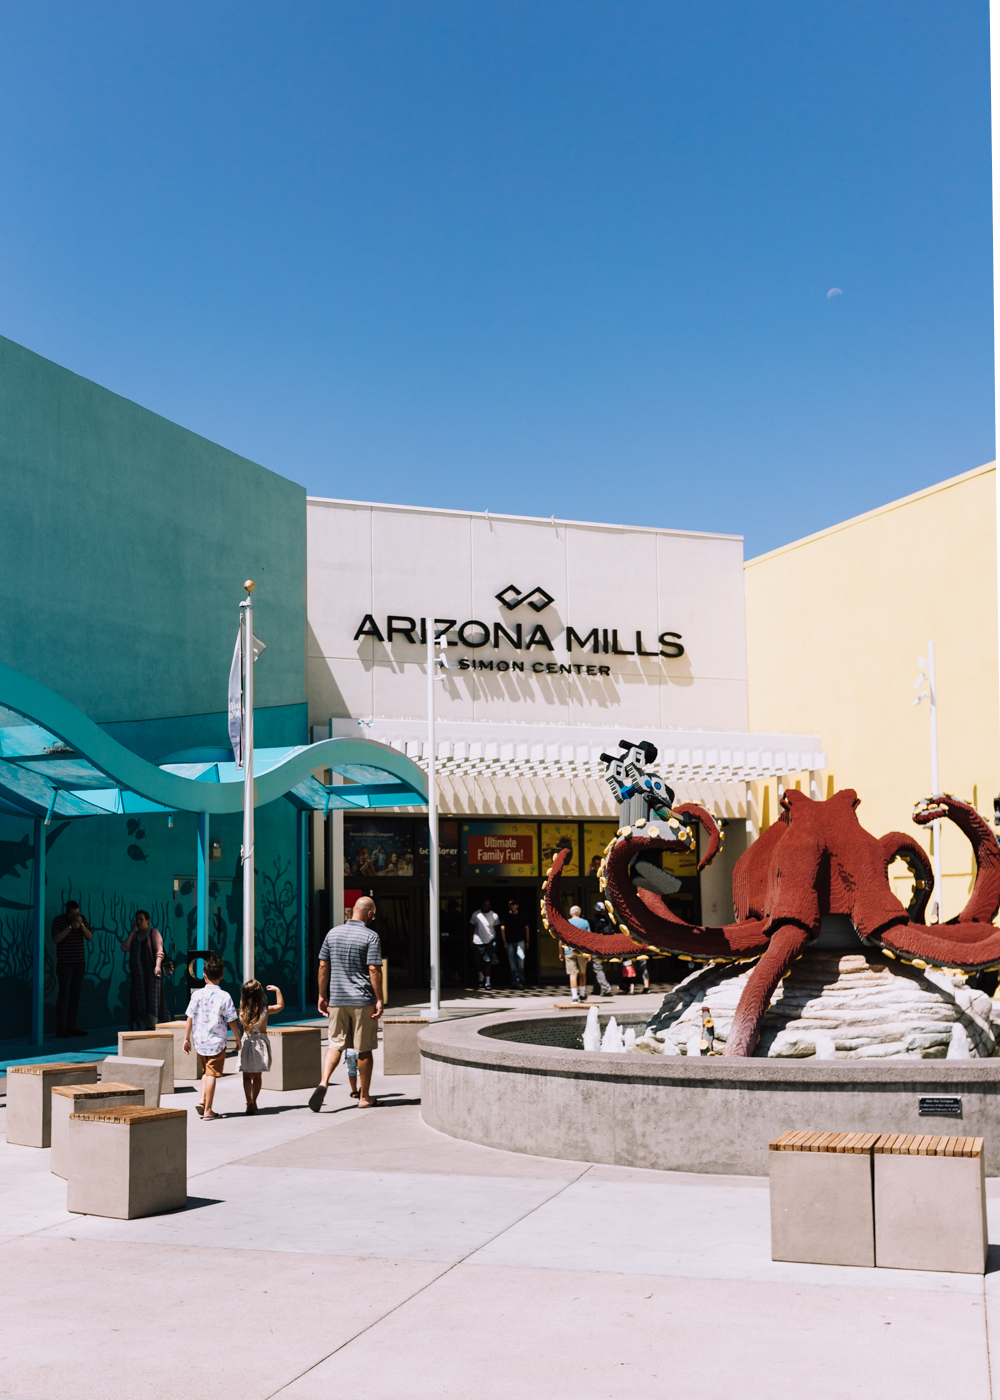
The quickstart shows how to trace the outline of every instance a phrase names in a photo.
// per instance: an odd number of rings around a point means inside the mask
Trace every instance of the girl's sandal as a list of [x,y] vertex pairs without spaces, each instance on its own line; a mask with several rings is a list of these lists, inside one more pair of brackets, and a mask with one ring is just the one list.
[[359,1099],[360,1095],[360,1090],[355,1090],[350,1092],[350,1097],[353,1099]]
[[203,1117],[205,1112],[204,1104],[200,1102],[195,1105],[195,1110],[199,1117]]
[[215,1121],[221,1118],[221,1115],[211,1112],[204,1112],[202,1116],[202,1121]]

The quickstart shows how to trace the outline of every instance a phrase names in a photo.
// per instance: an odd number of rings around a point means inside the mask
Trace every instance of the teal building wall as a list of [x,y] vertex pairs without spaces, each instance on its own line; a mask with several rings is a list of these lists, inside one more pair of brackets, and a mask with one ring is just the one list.
[[[228,749],[227,686],[244,578],[254,577],[255,633],[268,645],[255,669],[257,745],[271,747],[308,742],[304,681],[306,545],[304,488],[0,337],[0,597],[0,658],[59,692],[127,746],[156,763],[193,748]],[[177,813],[170,825],[166,816],[82,818],[48,827],[46,926],[69,898],[77,899],[95,933],[80,1014],[88,1027],[127,1025],[129,996],[122,941],[137,907],[148,908],[175,956],[194,946],[195,816]],[[281,799],[257,811],[257,969],[261,980],[275,982],[295,1002],[296,811]],[[31,822],[0,816],[0,1040],[26,1036],[30,1029]],[[214,819],[210,838],[221,841],[222,857],[211,864],[209,942],[224,954],[228,990],[238,991],[241,939],[240,816]],[[55,997],[54,949],[47,942],[46,1027],[50,1029]],[[183,1011],[183,967],[178,966],[171,1011]]]

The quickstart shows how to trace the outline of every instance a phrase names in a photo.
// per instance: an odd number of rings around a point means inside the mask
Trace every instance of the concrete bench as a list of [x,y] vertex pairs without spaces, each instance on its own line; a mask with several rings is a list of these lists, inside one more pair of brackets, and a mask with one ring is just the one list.
[[123,1219],[132,1219],[182,1208],[187,1202],[186,1155],[188,1114],[182,1110],[124,1106],[71,1113],[68,1120],[69,1170],[66,1208],[71,1212]]
[[384,1075],[419,1075],[421,1070],[418,1043],[419,1031],[431,1023],[426,1017],[382,1017],[383,1062],[382,1071]]
[[145,1107],[145,1094],[142,1088],[114,1082],[102,1082],[97,1084],[54,1085],[51,1091],[51,1148],[50,1169],[53,1174],[64,1178],[68,1177],[69,1143],[69,1118],[72,1113],[92,1109],[101,1109],[125,1105]]
[[266,1033],[269,1037],[272,1061],[271,1069],[262,1075],[262,1089],[286,1091],[316,1087],[322,1073],[321,1027],[289,1027],[268,1027]]
[[983,1138],[891,1134],[880,1137],[874,1148],[875,1251],[877,1267],[984,1274],[988,1252]]
[[[98,1079],[102,1082],[128,1083],[145,1090],[145,1107],[160,1107],[160,1086],[163,1079],[164,1063],[159,1060],[134,1057],[109,1056],[97,1065]],[[172,1093],[172,1085],[168,1088]]]
[[872,1185],[872,1151],[879,1134],[787,1132],[769,1144],[772,1260],[873,1267],[875,1263],[875,1226]]
[[174,1058],[174,1036],[171,1030],[155,1030],[157,1031],[118,1032],[118,1056],[123,1057],[156,1059],[163,1062],[163,1073],[159,1092],[168,1094],[173,1092],[175,1067]]
[[51,1062],[47,1064],[9,1066],[7,1072],[6,1139],[8,1143],[44,1148],[51,1145],[51,1089],[56,1085],[96,1083],[98,1076],[98,1063]]
[[198,1069],[198,1058],[193,1049],[190,1055],[185,1055],[183,1049],[186,1027],[186,1019],[161,1023],[157,1023],[157,1032],[169,1032],[173,1039],[173,1076],[176,1081],[195,1081],[199,1078]]

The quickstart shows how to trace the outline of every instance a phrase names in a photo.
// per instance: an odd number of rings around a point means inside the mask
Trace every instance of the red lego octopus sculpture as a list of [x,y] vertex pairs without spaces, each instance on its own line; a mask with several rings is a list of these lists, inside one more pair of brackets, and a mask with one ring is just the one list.
[[[921,827],[946,816],[963,831],[973,846],[978,871],[973,891],[961,914],[944,924],[926,926],[923,916],[934,884],[929,856],[913,838],[895,831],[877,839],[861,827],[856,815],[859,797],[849,788],[824,801],[814,801],[796,789],[783,793],[780,818],[739,858],[732,877],[736,922],[718,927],[690,925],[673,913],[660,894],[633,881],[634,864],[652,852],[692,850],[696,823],[708,834],[708,847],[697,868],[703,869],[719,850],[722,835],[713,817],[697,804],[678,804],[666,820],[643,823],[645,830],[625,826],[607,848],[601,870],[602,889],[621,933],[609,936],[584,933],[560,913],[560,873],[570,852],[559,852],[547,876],[542,910],[549,931],[578,950],[614,957],[642,950],[669,953],[693,961],[757,961],[739,1001],[725,1050],[727,1056],[752,1056],[758,1043],[761,1023],[778,982],[819,932],[824,914],[847,915],[867,947],[920,968],[941,967],[971,972],[1000,968],[1000,930],[992,922],[1000,904],[1000,846],[990,827],[969,804],[945,794],[918,802],[913,819]],[[886,872],[897,856],[906,862],[914,876],[914,897],[906,909],[892,893]]]

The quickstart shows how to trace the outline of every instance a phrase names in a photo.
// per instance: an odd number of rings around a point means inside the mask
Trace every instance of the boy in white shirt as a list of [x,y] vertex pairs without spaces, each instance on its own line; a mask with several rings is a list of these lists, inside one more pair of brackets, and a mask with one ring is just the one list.
[[195,1111],[207,1122],[221,1117],[212,1110],[216,1080],[224,1073],[227,1027],[234,1032],[238,1051],[241,1043],[240,1025],[231,996],[218,985],[224,972],[223,962],[214,954],[210,954],[204,961],[205,986],[193,992],[187,1010],[187,1021],[183,1046],[185,1054],[190,1054],[193,1040],[202,1071],[202,1093]]

